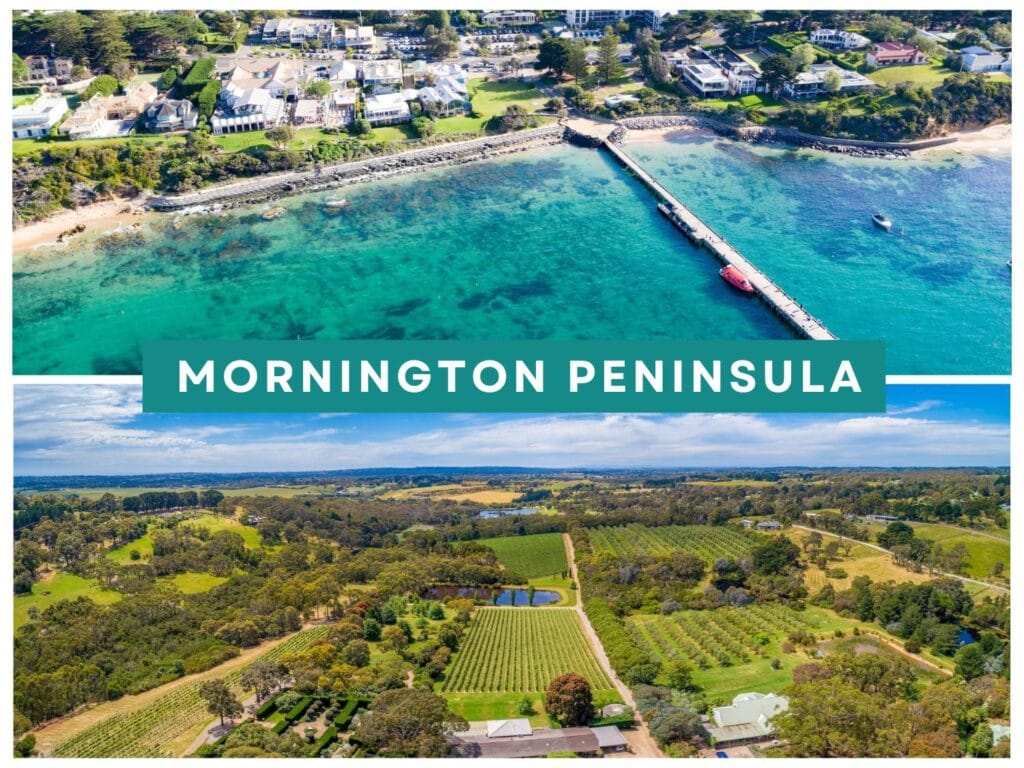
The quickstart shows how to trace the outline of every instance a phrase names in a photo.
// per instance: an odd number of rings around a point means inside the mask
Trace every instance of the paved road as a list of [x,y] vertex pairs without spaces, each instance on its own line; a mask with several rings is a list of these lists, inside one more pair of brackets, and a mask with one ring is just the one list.
[[[837,538],[846,538],[858,544],[889,555],[894,554],[889,550],[878,545],[862,541],[848,537],[842,537],[836,534],[800,525],[794,524],[792,527],[810,532],[816,532],[826,536],[831,536]],[[960,580],[960,581],[992,589],[1001,593],[1010,594],[1010,589],[999,586],[985,581],[950,573],[942,572],[936,574],[943,576]]]
[[[575,608],[585,633],[589,639],[596,656],[626,704],[636,710],[636,706],[630,689],[619,678],[612,667],[600,641],[583,609],[583,599],[582,588],[577,571],[572,540],[569,534],[565,533],[563,537],[571,578],[577,586],[576,592],[577,602]],[[661,757],[665,756],[650,733],[649,727],[636,712],[637,727],[622,731],[634,755],[642,757]]]

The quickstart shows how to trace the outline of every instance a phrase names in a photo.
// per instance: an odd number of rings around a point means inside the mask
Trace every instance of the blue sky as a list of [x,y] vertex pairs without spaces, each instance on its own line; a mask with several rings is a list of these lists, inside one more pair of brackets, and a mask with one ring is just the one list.
[[34,384],[15,387],[15,475],[124,474],[200,471],[282,471],[425,466],[499,466],[624,468],[643,467],[818,466],[920,466],[1009,465],[1009,387],[1002,385],[890,385],[887,414],[818,415],[682,414],[481,414],[142,414],[140,387],[127,384]]

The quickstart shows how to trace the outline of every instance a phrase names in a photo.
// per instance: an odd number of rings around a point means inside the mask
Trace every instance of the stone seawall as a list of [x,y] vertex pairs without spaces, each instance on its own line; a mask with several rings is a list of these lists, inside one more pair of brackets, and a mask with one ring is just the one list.
[[321,167],[317,169],[274,174],[229,183],[175,196],[153,196],[146,205],[153,210],[169,211],[214,206],[226,208],[279,198],[283,195],[320,190],[414,172],[422,169],[467,163],[524,151],[531,148],[561,143],[564,139],[564,128],[559,124],[519,132],[419,148],[410,151]]
[[912,151],[955,143],[956,137],[941,137],[910,142],[890,142],[824,137],[805,133],[784,127],[770,126],[736,126],[712,118],[698,115],[674,114],[641,116],[621,119],[617,122],[629,130],[648,130],[678,127],[702,129],[740,140],[754,142],[775,142],[840,153],[864,156],[895,157],[909,157]]

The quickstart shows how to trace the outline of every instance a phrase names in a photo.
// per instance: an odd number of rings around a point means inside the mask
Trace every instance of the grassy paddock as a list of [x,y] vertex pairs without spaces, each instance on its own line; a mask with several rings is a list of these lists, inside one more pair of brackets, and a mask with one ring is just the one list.
[[33,585],[31,594],[14,596],[14,630],[25,624],[30,622],[29,609],[33,607],[42,612],[61,600],[74,600],[80,597],[87,597],[99,604],[108,604],[119,601],[123,596],[119,592],[102,588],[95,579],[86,579],[71,573],[59,571],[51,571]]
[[[195,518],[191,518],[184,522],[188,525],[204,528],[213,533],[225,530],[229,530],[239,534],[243,539],[247,548],[256,549],[260,547],[260,540],[258,531],[250,526],[244,526],[236,519],[208,513],[204,513]],[[153,555],[153,547],[151,535],[147,532],[144,536],[108,552],[107,557],[117,563],[123,565],[135,562],[141,562]],[[142,559],[135,561],[131,560],[131,550],[137,550]]]

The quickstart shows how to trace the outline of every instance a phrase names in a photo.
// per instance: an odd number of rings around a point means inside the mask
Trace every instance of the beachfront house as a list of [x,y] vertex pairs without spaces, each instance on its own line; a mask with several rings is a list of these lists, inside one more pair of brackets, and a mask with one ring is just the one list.
[[737,695],[730,706],[717,707],[712,710],[712,715],[705,727],[717,747],[732,746],[762,742],[772,738],[774,730],[770,719],[788,710],[788,698],[771,693],[767,694],[752,692]]
[[357,99],[355,91],[334,91],[327,101],[326,111],[324,117],[324,125],[328,128],[343,128],[352,125],[355,119]]
[[369,96],[365,99],[364,110],[365,119],[373,126],[389,125],[407,122],[412,119],[410,109],[402,93],[387,93]]
[[242,88],[234,83],[228,82],[222,88],[218,98],[218,103],[210,122],[213,133],[217,135],[259,130],[266,130],[279,124],[284,114],[285,100],[274,97],[269,90],[261,88]]
[[699,98],[718,98],[726,95],[729,90],[729,79],[723,70],[709,59],[704,59],[699,61],[695,59],[682,68],[682,74],[683,81]]
[[765,89],[761,82],[761,72],[755,65],[743,58],[731,49],[726,48],[711,57],[726,76],[728,83],[728,92],[732,95],[741,96],[761,92]]
[[836,71],[840,77],[838,93],[843,94],[850,94],[872,90],[877,87],[873,81],[860,73],[845,69],[831,63],[811,64],[807,71],[798,73],[794,79],[783,86],[783,93],[789,98],[794,99],[815,98],[826,94],[825,76],[828,71]]
[[191,130],[196,127],[198,118],[198,111],[191,101],[186,99],[180,100],[165,98],[160,98],[149,105],[145,110],[140,118],[139,125],[142,130],[152,133],[163,133],[176,131]]
[[961,53],[961,71],[973,73],[998,72],[1010,73],[1011,69],[1011,56],[995,52],[977,46],[963,49]]
[[537,18],[536,13],[528,11],[497,11],[482,14],[481,20],[484,25],[493,26],[502,26],[533,25],[537,23]]
[[234,60],[234,64],[223,79],[222,94],[225,88],[230,87],[237,91],[261,89],[270,93],[271,97],[279,99],[296,98],[299,93],[305,71],[303,66],[287,59],[263,58],[243,58]]
[[51,131],[63,118],[69,110],[67,99],[63,96],[44,96],[37,99],[31,103],[23,104],[15,108],[12,113],[12,120],[13,138],[34,138],[48,135]]
[[690,56],[686,50],[676,50],[662,53],[662,57],[669,70],[674,73],[679,74],[686,65],[690,63]]
[[81,104],[68,119],[60,126],[59,131],[71,139],[109,138],[128,135],[140,117],[157,98],[158,90],[149,82],[137,82],[129,85],[123,94],[105,96],[98,94]]
[[379,59],[362,62],[361,75],[363,86],[368,89],[376,89],[390,87],[401,87],[403,82],[402,63],[399,59]]
[[452,76],[446,76],[437,79],[434,85],[425,87],[416,92],[418,99],[424,110],[430,114],[446,116],[464,112],[471,108],[471,104],[468,94],[468,86],[464,77]]
[[865,47],[871,43],[870,39],[862,35],[844,30],[823,28],[812,31],[810,37],[810,43],[832,51],[844,51],[853,50]]
[[878,42],[873,50],[868,52],[866,57],[867,63],[870,67],[878,68],[890,66],[896,66],[917,65],[927,63],[927,56],[916,47],[902,42],[890,42]]
[[315,125],[323,123],[326,110],[326,100],[302,98],[295,102],[292,117],[292,123],[296,126],[311,125]]

